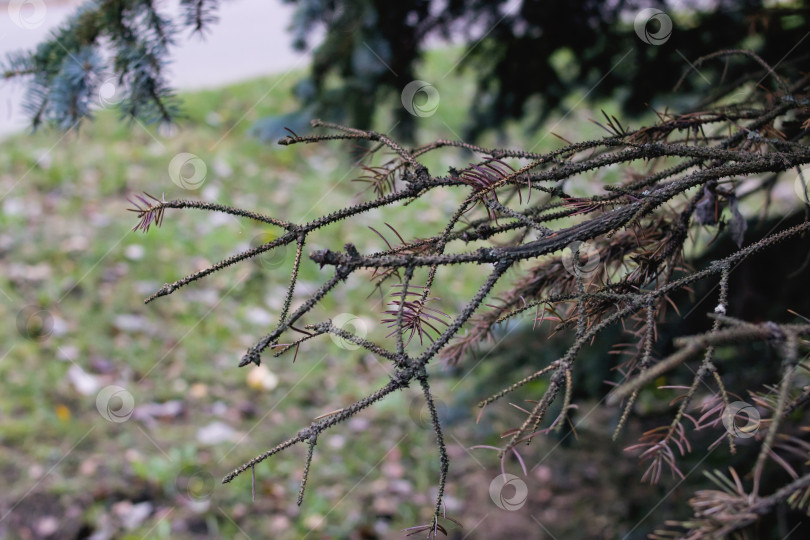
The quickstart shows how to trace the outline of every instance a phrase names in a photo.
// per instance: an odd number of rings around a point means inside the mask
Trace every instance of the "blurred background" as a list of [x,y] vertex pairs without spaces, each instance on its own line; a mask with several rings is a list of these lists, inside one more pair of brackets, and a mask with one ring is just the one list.
[[[296,358],[265,355],[262,367],[236,368],[242,353],[273,327],[281,307],[294,253],[283,250],[231,267],[146,306],[142,301],[163,285],[272,238],[277,231],[221,214],[169,210],[161,228],[137,233],[127,198],[139,192],[235,205],[299,223],[367,197],[350,147],[337,143],[284,147],[274,144],[287,126],[302,134],[316,114],[426,142],[441,138],[546,151],[570,141],[600,137],[604,132],[588,119],[601,117],[600,109],[629,116],[635,128],[656,118],[641,97],[624,106],[645,61],[660,52],[633,29],[634,4],[600,22],[631,45],[607,55],[618,69],[585,69],[593,59],[570,46],[535,49],[508,39],[540,39],[515,16],[505,36],[491,18],[518,11],[534,22],[533,2],[497,2],[463,26],[456,22],[420,35],[421,50],[405,70],[393,61],[399,57],[368,29],[385,29],[385,10],[376,3],[353,2],[377,14],[338,35],[328,24],[313,24],[319,2],[223,1],[205,39],[186,30],[177,36],[166,77],[179,92],[181,115],[171,126],[122,120],[116,84],[100,84],[93,96],[93,119],[67,131],[44,127],[31,133],[24,80],[11,79],[0,86],[0,371],[0,538],[130,538],[383,538],[404,536],[399,530],[430,520],[439,468],[429,416],[417,389],[394,395],[319,439],[303,507],[296,506],[305,449],[297,446],[255,467],[255,502],[247,475],[223,486],[219,480],[237,466],[291,436],[315,418],[356,401],[386,383],[391,367],[339,340],[313,340],[302,346]],[[635,458],[621,452],[644,429],[644,420],[632,419],[625,440],[609,443],[618,412],[594,407],[609,387],[610,362],[596,347],[581,360],[587,366],[577,431],[535,440],[527,450],[526,511],[513,513],[495,503],[488,487],[501,470],[494,452],[470,447],[499,444],[499,433],[521,421],[523,415],[511,406],[491,407],[478,424],[476,402],[556,357],[566,342],[546,341],[547,329],[532,331],[531,320],[512,326],[455,369],[437,364],[430,367],[452,461],[446,511],[465,526],[450,530],[450,538],[642,538],[663,520],[686,516],[684,485],[642,485]],[[455,193],[444,192],[393,218],[375,211],[324,230],[306,252],[353,242],[362,250],[381,249],[384,243],[368,226],[381,230],[388,221],[412,237],[433,235],[459,199]],[[77,2],[0,2],[0,56],[36,46],[77,9]],[[749,41],[764,48],[766,39],[742,25],[726,36],[696,22],[699,7],[711,18],[717,5],[664,4],[676,22],[667,58],[679,63],[676,80],[699,54],[686,48]],[[386,301],[368,280],[353,277],[320,305],[317,316],[342,319],[380,342],[388,332],[380,322]],[[473,290],[479,277],[473,267],[442,276],[441,309],[453,314]],[[529,74],[554,68],[507,96],[502,91],[514,73],[500,68],[500,88],[472,50]],[[693,75],[673,104],[697,103],[707,94],[700,77],[716,78],[723,66]],[[434,175],[468,164],[473,156],[453,149],[424,160]],[[619,169],[590,174],[570,190],[575,195],[590,195],[592,182],[619,182],[625,173]],[[316,289],[329,273],[304,263],[296,301]],[[342,50],[335,36],[354,36],[348,67],[331,73],[328,53]],[[548,24],[585,48],[607,52],[608,46],[550,18]],[[664,413],[671,394],[652,392],[639,401],[640,412]],[[341,91],[368,97],[365,86],[391,82],[392,95],[343,102]],[[599,3],[578,2],[575,9],[548,3],[574,23]],[[797,203],[789,186],[775,206],[777,212]],[[543,390],[544,381],[526,385],[527,399]],[[403,91],[412,80],[424,83],[407,100]],[[536,56],[552,67],[520,66]],[[495,28],[494,41],[470,46]],[[165,2],[166,14],[179,13],[175,2]],[[498,42],[517,47],[502,54]],[[442,13],[435,4],[423,13]],[[544,102],[535,97],[552,88]],[[803,32],[804,18],[792,32]]]

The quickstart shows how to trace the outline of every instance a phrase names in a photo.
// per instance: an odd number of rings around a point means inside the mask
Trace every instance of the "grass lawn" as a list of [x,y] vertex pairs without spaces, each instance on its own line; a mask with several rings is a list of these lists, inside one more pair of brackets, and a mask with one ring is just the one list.
[[[220,214],[168,210],[162,228],[136,233],[127,197],[139,192],[235,205],[299,223],[316,218],[358,197],[371,197],[355,179],[363,173],[347,159],[345,143],[281,147],[252,138],[249,127],[259,118],[296,110],[290,91],[300,74],[294,73],[181,96],[187,117],[173,133],[120,121],[113,111],[104,111],[77,132],[24,134],[3,141],[0,164],[0,314],[6,322],[0,329],[0,479],[0,538],[200,538],[372,538],[392,536],[400,529],[429,520],[439,473],[434,438],[416,389],[393,396],[328,433],[319,442],[303,507],[295,506],[306,450],[298,446],[257,466],[254,503],[248,476],[222,486],[219,479],[241,463],[295,434],[319,415],[353,403],[386,383],[390,366],[360,351],[341,348],[327,338],[306,343],[293,364],[291,354],[277,359],[266,353],[261,371],[236,367],[243,352],[271,329],[281,307],[293,250],[229,268],[146,306],[142,301],[159,287],[252,246],[275,230]],[[487,526],[475,527],[489,513],[502,512],[491,505],[486,487],[498,471],[494,454],[467,450],[474,444],[496,444],[498,431],[521,416],[505,407],[486,425],[476,426],[473,404],[492,390],[480,382],[498,372],[499,366],[471,361],[455,372],[433,364],[435,393],[442,399],[453,471],[447,499],[448,513],[462,517],[473,537],[487,538]],[[462,193],[445,192],[389,215],[373,212],[321,231],[306,251],[353,242],[362,250],[384,247],[369,225],[381,231],[386,220],[411,237],[433,235]],[[419,120],[419,141],[459,137],[474,88],[452,70],[456,54],[431,53],[421,78],[434,82],[442,97],[437,114]],[[382,341],[388,331],[379,323],[384,304],[369,282],[353,278],[325,299],[311,323],[344,313],[357,317],[372,339]],[[452,314],[483,278],[472,268],[440,276],[442,308]],[[205,178],[198,190],[185,190],[172,182],[167,171],[172,157],[191,152],[205,164]],[[552,131],[573,140],[597,135],[586,109],[577,109]],[[424,160],[435,175],[467,164],[473,156],[450,150]],[[300,293],[314,290],[330,273],[306,261],[301,269]],[[555,148],[563,143],[542,130],[535,150]],[[523,127],[511,126],[499,142],[521,139]],[[387,131],[385,113],[376,129]]]

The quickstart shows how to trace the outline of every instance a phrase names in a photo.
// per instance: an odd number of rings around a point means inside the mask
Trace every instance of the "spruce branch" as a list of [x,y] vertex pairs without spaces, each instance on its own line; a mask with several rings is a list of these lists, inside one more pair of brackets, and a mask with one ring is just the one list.
[[[146,194],[131,201],[138,220],[135,229],[145,231],[162,223],[166,209],[194,209],[223,212],[279,227],[285,231],[278,238],[230,257],[161,288],[148,302],[250,257],[294,243],[296,250],[278,321],[245,354],[238,365],[258,364],[268,347],[275,357],[294,351],[294,362],[303,343],[330,334],[391,365],[390,382],[351,405],[320,416],[293,436],[238,467],[223,479],[226,483],[270,457],[300,442],[309,445],[297,503],[302,503],[318,436],[392,394],[418,382],[431,418],[440,469],[437,498],[430,522],[406,529],[407,534],[446,534],[444,500],[451,466],[428,367],[440,359],[457,365],[507,321],[533,328],[551,322],[550,334],[569,341],[557,358],[540,357],[526,366],[526,373],[478,403],[482,409],[544,377],[549,381],[541,394],[531,398],[520,423],[503,433],[504,443],[497,449],[504,471],[507,456],[513,455],[526,467],[518,447],[563,426],[574,409],[582,349],[618,326],[632,336],[632,344],[614,343],[613,352],[627,353],[631,358],[616,363],[617,385],[607,396],[607,406],[623,405],[613,439],[625,429],[646,386],[662,375],[698,358],[689,383],[673,387],[681,391],[667,420],[629,446],[647,466],[641,481],[659,482],[666,468],[680,479],[679,458],[692,451],[689,422],[697,429],[720,429],[721,412],[731,407],[736,388],[730,387],[722,371],[734,368],[733,360],[716,354],[716,350],[758,342],[768,344],[782,356],[782,370],[771,394],[753,393],[756,402],[772,411],[753,468],[754,488],[747,494],[738,478],[715,477],[725,488],[724,495],[697,495],[695,508],[702,528],[708,521],[703,509],[730,508],[736,517],[709,530],[751,523],[773,507],[758,495],[766,464],[774,461],[795,478],[790,491],[773,494],[802,508],[810,492],[783,453],[802,454],[804,445],[788,431],[794,427],[788,414],[808,405],[810,390],[796,391],[799,351],[806,346],[810,323],[749,322],[730,312],[731,272],[754,256],[810,234],[810,222],[781,225],[757,240],[745,242],[745,204],[759,194],[769,198],[782,173],[810,164],[810,149],[802,137],[780,139],[777,123],[809,105],[800,80],[789,85],[770,69],[778,94],[759,88],[761,99],[677,115],[660,111],[657,124],[632,131],[613,115],[603,114],[607,138],[570,143],[546,153],[487,147],[443,139],[409,149],[386,134],[318,121],[311,125],[326,132],[305,136],[291,132],[279,144],[316,144],[336,140],[362,142],[368,150],[357,164],[371,186],[369,201],[348,200],[342,208],[304,223],[281,220],[253,211],[194,201],[166,201]],[[388,278],[397,277],[387,306],[371,314],[387,326],[384,336],[373,339],[337,326],[328,318],[313,319],[317,307],[352,275],[366,275],[377,290]],[[669,308],[679,311],[676,294],[700,283],[720,286],[710,331],[674,339],[675,351],[659,359],[668,348],[657,331]],[[423,238],[417,238],[405,227],[394,228],[386,217],[412,211],[412,202],[439,194],[454,197],[451,209]],[[717,235],[730,234],[740,247],[694,270],[686,253],[700,227],[712,228]],[[333,246],[305,255],[303,249],[323,228],[380,211],[386,218],[371,226],[355,227],[343,248]],[[429,153],[458,148],[477,153],[473,162],[444,176],[433,175],[420,160]],[[626,179],[575,197],[566,191],[573,176],[623,169]],[[442,268],[476,268],[481,276],[477,291],[464,298],[452,298]],[[306,264],[332,267],[333,274],[307,294],[296,285]],[[357,247],[373,233],[386,244],[381,251],[365,252]],[[697,421],[693,412],[705,386],[711,389]],[[594,271],[584,272],[580,261],[585,254],[597,261]],[[710,448],[726,438],[733,453],[734,436],[725,432]],[[710,58],[741,53],[725,50]]]

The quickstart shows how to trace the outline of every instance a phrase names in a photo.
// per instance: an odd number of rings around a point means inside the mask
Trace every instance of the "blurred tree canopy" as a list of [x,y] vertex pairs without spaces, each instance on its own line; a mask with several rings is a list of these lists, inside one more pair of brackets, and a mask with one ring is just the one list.
[[[386,2],[382,0],[286,0],[298,6],[293,29],[295,46],[304,49],[319,26],[327,33],[314,53],[311,77],[299,86],[299,96],[304,102],[317,101],[322,117],[348,116],[347,121],[362,128],[370,125],[375,105],[385,98],[398,99],[404,85],[418,77],[417,65],[430,37],[464,41],[464,52],[457,67],[473,72],[478,87],[468,137],[508,120],[524,118],[529,100],[540,100],[538,122],[560,107],[564,98],[576,90],[592,98],[611,97],[629,114],[646,110],[648,102],[672,89],[693,60],[721,49],[743,47],[754,51],[773,65],[783,59],[807,34],[807,10],[802,1],[787,7],[765,7],[772,2],[725,0],[713,2],[604,2],[600,0],[467,0]],[[653,7],[665,11],[667,17],[649,19],[645,31],[662,36],[660,47],[641,41],[634,30],[634,19],[640,10]],[[700,68],[707,80],[718,80],[721,71],[729,87],[735,86],[751,66],[719,64]],[[796,54],[778,65],[783,70],[794,72],[808,70],[808,55]],[[689,78],[682,89],[688,92],[705,92],[704,78]],[[408,133],[415,118],[399,108],[397,119]],[[677,31],[662,26],[677,20]],[[329,75],[337,75],[339,83],[329,84]],[[440,87],[441,81],[426,81]]]
[[[463,44],[457,69],[469,70],[476,80],[477,93],[466,136],[473,138],[487,128],[497,127],[507,120],[525,118],[530,103],[537,123],[561,106],[565,97],[577,90],[589,99],[610,97],[628,114],[645,111],[653,98],[665,98],[696,58],[726,48],[748,48],[785,74],[809,71],[808,54],[793,49],[806,38],[808,10],[803,1],[779,5],[761,0],[700,2],[563,0],[410,0],[392,3],[380,0],[283,0],[297,6],[291,28],[293,45],[302,51],[312,47],[313,59],[310,74],[297,85],[296,93],[308,117],[317,116],[368,128],[380,103],[398,102],[404,86],[418,78],[419,62],[426,48],[443,41]],[[173,44],[186,28],[198,32],[215,31],[217,0],[181,0],[182,14],[174,20],[164,14],[155,0],[91,0],[82,5],[73,17],[34,50],[11,55],[2,65],[3,79],[27,77],[29,89],[25,106],[35,127],[47,121],[66,128],[90,115],[101,84],[113,75],[126,91],[120,104],[123,115],[149,121],[169,122],[178,112],[164,72]],[[679,90],[686,95],[699,95],[710,101],[739,82],[751,66],[720,62],[700,67],[701,77],[689,77]],[[394,107],[400,135],[411,135],[416,119],[401,107]],[[649,19],[633,27],[640,10],[661,9],[666,15]],[[708,83],[722,79],[726,86],[713,85],[711,96],[704,96]],[[647,43],[639,35],[654,36]],[[440,88],[442,81],[426,81]]]

